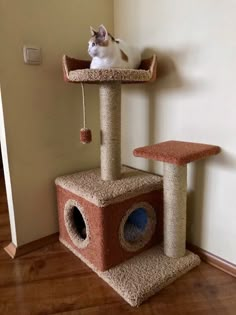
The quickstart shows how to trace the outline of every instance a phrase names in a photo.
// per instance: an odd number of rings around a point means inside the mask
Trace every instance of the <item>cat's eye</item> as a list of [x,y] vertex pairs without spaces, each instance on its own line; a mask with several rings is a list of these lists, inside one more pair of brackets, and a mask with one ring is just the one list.
[[94,41],[92,44],[92,48],[93,47],[96,45]]

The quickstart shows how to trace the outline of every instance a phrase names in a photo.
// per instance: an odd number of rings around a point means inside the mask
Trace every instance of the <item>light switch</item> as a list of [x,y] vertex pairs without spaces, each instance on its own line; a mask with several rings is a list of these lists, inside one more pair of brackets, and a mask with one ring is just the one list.
[[24,62],[27,64],[37,65],[41,64],[41,49],[38,47],[28,46],[24,46],[23,49]]

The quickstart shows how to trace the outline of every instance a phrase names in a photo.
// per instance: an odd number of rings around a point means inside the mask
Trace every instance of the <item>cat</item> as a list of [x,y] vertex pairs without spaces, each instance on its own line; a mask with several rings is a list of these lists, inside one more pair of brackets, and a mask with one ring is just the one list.
[[120,39],[115,39],[106,29],[103,25],[100,25],[98,31],[97,31],[90,27],[91,34],[92,36],[88,43],[88,54],[92,57],[92,61],[90,67],[92,69],[122,68],[131,69],[137,69],[141,62],[141,55],[139,51],[133,47],[132,47]]

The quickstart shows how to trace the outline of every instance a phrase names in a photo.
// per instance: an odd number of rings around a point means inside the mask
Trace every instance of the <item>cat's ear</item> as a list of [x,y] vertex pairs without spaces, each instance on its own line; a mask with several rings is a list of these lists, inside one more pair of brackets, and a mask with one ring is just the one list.
[[105,39],[103,40],[108,40],[108,33],[104,25],[100,25],[98,31],[99,35]]
[[98,32],[96,30],[95,31],[91,25],[90,27],[90,31],[92,36],[95,36]]

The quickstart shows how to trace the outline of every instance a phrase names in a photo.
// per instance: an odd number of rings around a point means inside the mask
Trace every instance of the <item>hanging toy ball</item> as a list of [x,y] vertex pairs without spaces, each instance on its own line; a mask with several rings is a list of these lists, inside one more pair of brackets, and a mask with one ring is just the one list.
[[86,112],[85,99],[85,95],[83,83],[81,83],[82,92],[83,108],[83,127],[80,131],[80,142],[83,144],[87,144],[91,142],[92,140],[92,133],[90,129],[86,128]]
[[82,128],[80,131],[80,142],[83,144],[87,144],[91,142],[92,140],[92,134],[90,129],[86,128]]

